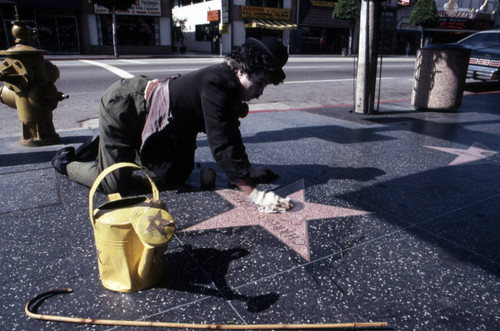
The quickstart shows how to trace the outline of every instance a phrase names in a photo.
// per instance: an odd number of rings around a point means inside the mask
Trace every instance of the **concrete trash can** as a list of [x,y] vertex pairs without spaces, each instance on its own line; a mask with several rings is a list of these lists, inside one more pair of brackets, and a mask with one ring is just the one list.
[[457,44],[430,44],[417,51],[417,56],[415,66],[414,82],[411,100],[413,106],[418,110],[454,110],[460,107],[462,100],[467,71],[471,50]]

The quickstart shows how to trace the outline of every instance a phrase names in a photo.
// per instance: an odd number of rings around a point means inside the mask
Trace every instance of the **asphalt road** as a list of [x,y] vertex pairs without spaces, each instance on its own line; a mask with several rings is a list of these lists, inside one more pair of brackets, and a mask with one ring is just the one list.
[[[69,95],[69,99],[62,101],[53,114],[56,131],[95,126],[100,98],[105,89],[122,77],[145,75],[156,79],[186,73],[213,64],[222,62],[221,58],[208,57],[206,58],[144,58],[138,59],[66,60],[51,60],[60,69],[60,77],[56,84],[58,90]],[[356,57],[323,57],[291,56],[284,69],[287,75],[285,83],[278,86],[269,86],[258,100],[253,100],[250,104],[250,111],[276,109],[295,109],[324,107],[353,104],[354,94],[354,84]],[[385,57],[378,72],[381,78],[377,84],[377,90],[380,86],[380,101],[410,99],[413,81],[415,57]],[[0,129],[0,136],[20,135],[20,125],[17,115],[17,111],[1,104],[0,111],[2,122]]]

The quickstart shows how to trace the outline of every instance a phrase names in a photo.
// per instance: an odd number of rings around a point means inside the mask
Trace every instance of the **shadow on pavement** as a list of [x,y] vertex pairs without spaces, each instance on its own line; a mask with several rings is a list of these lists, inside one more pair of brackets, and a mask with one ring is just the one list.
[[472,81],[470,82],[466,82],[464,89],[465,91],[477,93],[486,92],[500,91],[500,82],[494,81],[487,81],[489,82],[481,81]]
[[[231,289],[225,278],[228,272],[230,263],[234,260],[239,259],[251,253],[245,249],[237,248],[225,250],[221,250],[210,248],[194,249],[189,245],[185,245],[183,251],[176,253],[166,253],[164,261],[164,273],[166,276],[161,286],[168,289],[224,298],[228,300],[239,300],[247,303],[247,308],[249,312],[260,312],[269,309],[272,305],[278,301],[279,297],[278,293],[271,293],[255,296],[249,296],[241,294]],[[209,287],[213,283],[217,288]]]

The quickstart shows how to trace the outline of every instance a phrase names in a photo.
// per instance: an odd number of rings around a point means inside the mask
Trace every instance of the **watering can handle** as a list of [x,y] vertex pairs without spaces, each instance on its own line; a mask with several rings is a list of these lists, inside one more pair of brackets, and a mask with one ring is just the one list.
[[129,167],[136,168],[142,170],[148,179],[150,183],[152,189],[153,199],[159,200],[159,192],[156,186],[153,181],[144,169],[140,166],[133,163],[125,162],[119,162],[121,163],[116,163],[108,167],[101,172],[94,182],[90,190],[89,195],[89,210],[90,218],[93,228],[95,224],[93,205],[93,201],[94,195],[100,183],[107,175],[116,170],[120,168]]

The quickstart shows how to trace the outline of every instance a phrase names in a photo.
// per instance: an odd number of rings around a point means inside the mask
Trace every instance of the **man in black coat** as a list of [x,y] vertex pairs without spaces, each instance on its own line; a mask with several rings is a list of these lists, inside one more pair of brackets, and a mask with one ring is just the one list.
[[[256,169],[251,167],[239,130],[239,120],[248,114],[248,106],[245,102],[260,96],[268,84],[278,85],[286,78],[282,68],[289,58],[286,49],[280,41],[272,37],[265,37],[260,40],[249,38],[244,45],[227,56],[223,63],[207,67],[184,75],[162,80],[151,80],[143,76],[120,80],[108,88],[101,99],[99,123],[99,139],[82,146],[75,151],[73,147],[64,148],[57,153],[52,162],[55,169],[80,183],[90,187],[104,169],[118,162],[140,163],[155,173],[155,182],[161,187],[183,184],[193,170],[197,133],[206,132],[208,145],[217,163],[234,185],[247,194],[254,203],[269,210],[285,211],[291,207],[289,201],[271,192],[258,191],[255,186],[261,179],[275,175],[268,169]],[[121,168],[108,175],[101,183],[100,189],[105,193],[128,192],[132,185],[132,168]],[[86,162],[93,145],[98,146],[96,161]]]

